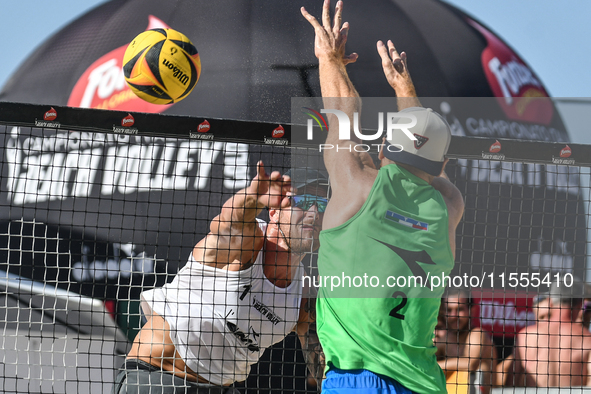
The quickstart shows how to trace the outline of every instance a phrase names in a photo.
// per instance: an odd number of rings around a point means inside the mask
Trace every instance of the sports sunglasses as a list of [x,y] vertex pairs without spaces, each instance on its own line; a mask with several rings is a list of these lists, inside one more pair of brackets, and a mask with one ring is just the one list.
[[328,199],[314,195],[308,194],[302,195],[295,195],[291,196],[292,207],[296,207],[305,211],[309,209],[314,205],[316,205],[319,213],[324,213],[328,203]]

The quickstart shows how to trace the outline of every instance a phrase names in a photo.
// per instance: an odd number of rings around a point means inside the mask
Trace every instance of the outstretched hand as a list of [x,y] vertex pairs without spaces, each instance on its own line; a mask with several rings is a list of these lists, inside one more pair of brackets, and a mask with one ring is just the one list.
[[391,40],[387,41],[387,48],[382,41],[377,41],[377,49],[382,61],[382,65],[384,73],[388,82],[398,95],[402,94],[408,97],[411,92],[413,96],[417,96],[408,69],[406,52],[398,53]]
[[308,13],[304,7],[301,8],[301,13],[315,29],[315,54],[318,59],[327,57],[339,60],[345,65],[355,62],[359,56],[355,53],[345,56],[345,46],[347,39],[349,27],[348,21],[342,24],[342,16],[343,2],[339,0],[336,5],[334,19],[331,27],[330,8],[330,0],[324,0],[322,16],[322,26],[315,17]]
[[290,206],[289,194],[293,192],[290,176],[284,175],[282,176],[279,171],[273,171],[270,175],[266,173],[263,162],[259,161],[257,164],[257,174],[249,186],[249,192],[257,195],[256,196],[259,204],[269,208],[286,208]]

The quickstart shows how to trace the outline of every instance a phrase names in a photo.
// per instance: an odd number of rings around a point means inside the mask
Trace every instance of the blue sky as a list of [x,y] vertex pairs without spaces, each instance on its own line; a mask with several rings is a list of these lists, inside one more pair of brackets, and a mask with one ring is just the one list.
[[[583,0],[564,0],[559,2],[546,0],[448,0],[451,4],[455,5],[487,25],[517,51],[539,76],[553,97],[589,97],[591,93],[591,25],[589,21],[591,14],[591,1]],[[2,58],[0,65],[0,86],[4,85],[9,76],[28,55],[49,36],[85,12],[106,1],[104,0],[55,0],[49,3],[41,0],[16,0],[3,2],[0,17],[0,30],[3,38],[0,42],[0,51]]]

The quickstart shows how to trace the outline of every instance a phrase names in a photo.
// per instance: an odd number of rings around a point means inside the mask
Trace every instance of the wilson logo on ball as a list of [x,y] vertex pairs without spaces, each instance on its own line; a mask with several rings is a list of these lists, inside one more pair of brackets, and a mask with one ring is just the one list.
[[56,111],[52,106],[51,109],[47,111],[44,115],[43,119],[46,121],[52,121],[56,119],[57,117],[57,113]]
[[125,127],[129,127],[133,126],[135,121],[133,116],[130,114],[127,115],[129,116],[124,117],[121,122],[121,126]]
[[188,76],[184,73],[177,67],[166,59],[163,59],[162,64],[172,71],[172,75],[176,78],[184,85],[186,85],[189,80],[189,76]]
[[207,120],[203,120],[205,121],[198,125],[197,131],[201,133],[204,133],[210,130],[210,124]]
[[273,138],[279,138],[283,136],[285,132],[284,128],[280,125],[278,127],[273,130],[272,135]]
[[196,48],[186,36],[179,32],[172,29],[157,28],[143,32],[132,41],[125,52],[123,60],[123,73],[126,81],[132,91],[139,97],[148,102],[156,104],[170,104],[182,100],[192,91],[198,81],[201,70],[200,58]]

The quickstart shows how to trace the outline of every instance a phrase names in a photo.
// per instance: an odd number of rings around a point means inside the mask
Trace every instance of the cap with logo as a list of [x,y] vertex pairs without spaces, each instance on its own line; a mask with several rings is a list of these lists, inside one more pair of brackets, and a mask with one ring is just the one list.
[[317,170],[312,168],[298,168],[294,169],[292,168],[284,174],[290,176],[292,182],[292,186],[298,189],[309,185],[316,184],[323,186],[328,186],[328,178],[324,174]]
[[412,116],[407,118],[402,115],[413,115],[416,119],[416,124],[408,129],[418,140],[412,140],[404,133],[400,131],[393,131],[391,140],[387,140],[383,148],[384,156],[392,161],[413,166],[431,175],[436,176],[440,175],[448,148],[451,140],[451,131],[448,123],[441,115],[429,108],[411,107],[398,112],[399,116],[395,121],[400,125],[404,123],[412,124]]

